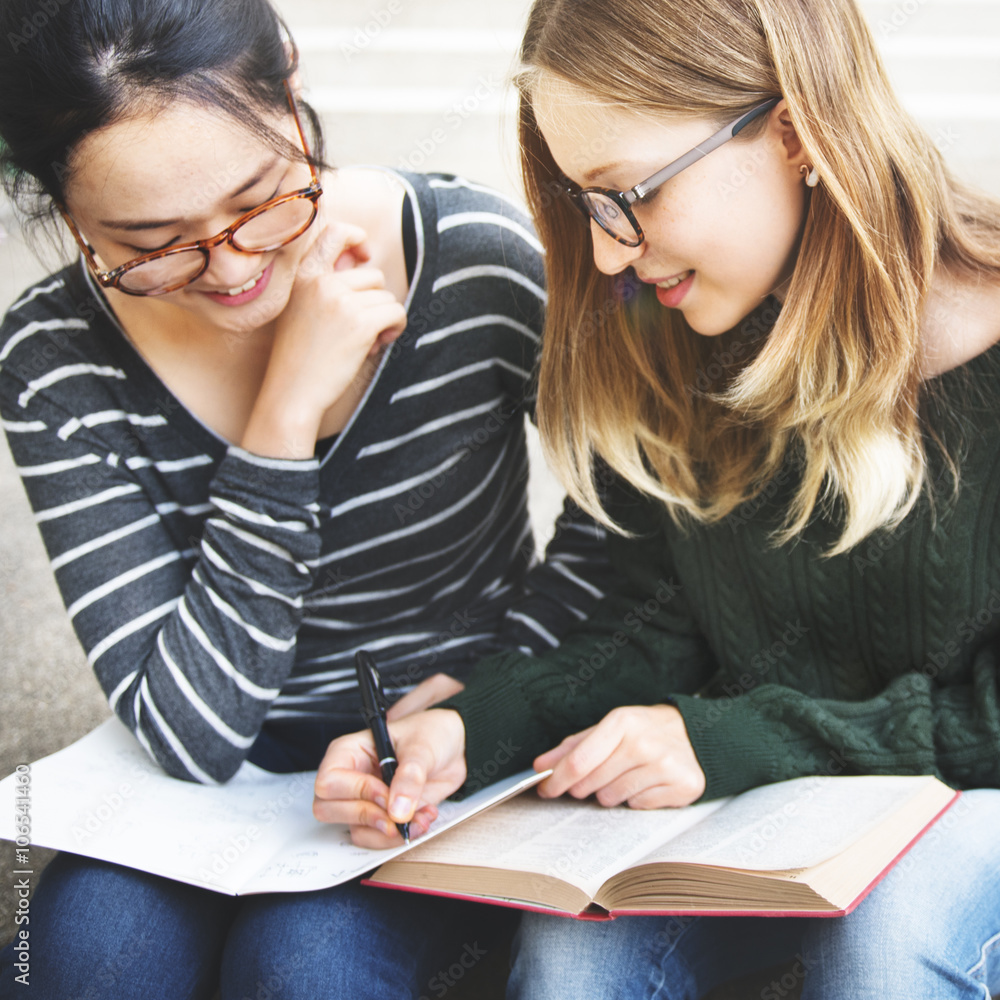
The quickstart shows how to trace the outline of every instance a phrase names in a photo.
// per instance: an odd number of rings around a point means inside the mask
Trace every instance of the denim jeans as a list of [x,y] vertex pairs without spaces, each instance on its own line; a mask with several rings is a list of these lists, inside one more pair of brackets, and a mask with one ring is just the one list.
[[506,946],[516,914],[500,908],[363,886],[355,882],[317,892],[259,895],[235,898],[92,859],[60,853],[44,872],[32,901],[30,913],[30,986],[15,983],[13,944],[0,952],[0,997],[63,1000],[209,1000],[218,986],[223,1000],[396,1000],[439,997],[500,942]]
[[[17,983],[13,943],[0,952],[0,1000],[210,1000],[218,987],[222,1000],[397,1000],[440,997],[495,947],[507,947],[519,915],[516,911],[360,885],[357,881],[317,892],[255,895],[235,898],[105,862],[62,853],[46,869],[30,902],[30,986]],[[250,756],[258,765],[277,772],[316,767],[333,732],[315,726],[265,727]]]
[[720,983],[781,962],[792,963],[760,994],[761,1000],[783,1000],[800,984],[803,1000],[984,1000],[1000,990],[1000,790],[985,789],[967,792],[851,914],[840,918],[624,917],[602,924],[532,913],[525,914],[516,938],[508,1000],[575,1000],[583,996],[606,1000],[696,1000]]

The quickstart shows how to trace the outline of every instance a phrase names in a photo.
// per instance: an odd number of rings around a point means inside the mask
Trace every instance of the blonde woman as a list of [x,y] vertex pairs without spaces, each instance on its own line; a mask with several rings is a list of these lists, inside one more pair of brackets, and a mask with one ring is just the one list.
[[[699,997],[723,980],[796,955],[805,998],[981,998],[1000,989],[1000,704],[998,657],[1000,641],[1000,205],[951,178],[931,140],[910,120],[890,88],[867,25],[853,0],[535,1],[522,51],[520,127],[526,188],[547,253],[549,304],[540,380],[540,420],[549,455],[573,496],[613,530],[614,557],[630,582],[553,654],[493,658],[454,699],[394,726],[401,766],[387,802],[394,820],[474,777],[502,739],[522,749],[504,769],[554,767],[542,795],[596,796],[601,804],[660,809],[736,793],[769,782],[818,773],[934,773],[967,791],[962,809],[848,916],[838,920],[626,918],[600,926],[529,914],[520,930],[510,992],[517,997]],[[357,842],[378,846],[384,786],[354,761],[364,736],[332,743],[317,781],[317,814],[354,823]],[[596,488],[610,468],[622,488],[602,500]]]

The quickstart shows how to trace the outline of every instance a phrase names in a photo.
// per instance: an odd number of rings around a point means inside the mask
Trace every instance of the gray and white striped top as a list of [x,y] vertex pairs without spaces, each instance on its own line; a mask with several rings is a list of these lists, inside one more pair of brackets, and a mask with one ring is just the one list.
[[11,307],[0,329],[0,414],[73,625],[114,711],[170,775],[205,782],[227,780],[244,760],[266,719],[327,719],[336,732],[360,729],[352,654],[363,646],[376,654],[390,694],[399,694],[439,669],[459,675],[483,655],[504,647],[545,650],[590,609],[609,584],[603,532],[569,504],[543,563],[536,563],[527,512],[524,413],[529,411],[544,301],[541,249],[520,209],[486,188],[444,175],[405,175],[418,233],[416,269],[407,302],[409,328],[385,355],[369,391],[345,430],[313,460],[277,460],[254,456],[215,435],[175,398],[120,332],[80,263],[34,286]]

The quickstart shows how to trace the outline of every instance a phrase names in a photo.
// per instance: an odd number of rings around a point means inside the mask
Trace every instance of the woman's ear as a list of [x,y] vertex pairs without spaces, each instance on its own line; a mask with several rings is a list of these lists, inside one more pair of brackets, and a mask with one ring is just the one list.
[[286,40],[284,43],[287,59],[289,64],[295,64],[296,68],[288,78],[287,83],[292,92],[294,97],[298,100],[301,96],[303,85],[303,80],[297,50],[290,40]]
[[784,151],[783,155],[787,166],[798,172],[803,165],[809,165],[808,158],[791,118],[786,99],[782,99],[769,113],[768,128],[774,131],[775,137],[781,144]]

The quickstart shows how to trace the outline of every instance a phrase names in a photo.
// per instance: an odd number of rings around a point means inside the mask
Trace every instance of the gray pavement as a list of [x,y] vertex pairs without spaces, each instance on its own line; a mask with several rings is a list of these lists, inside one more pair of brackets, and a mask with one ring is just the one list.
[[[508,80],[528,3],[524,0],[494,0],[486,5],[460,0],[281,0],[280,6],[300,46],[309,96],[324,118],[330,160],[337,164],[380,163],[408,169],[456,171],[515,194],[518,189],[512,109]],[[109,713],[69,625],[19,481],[5,444],[0,444],[0,702],[0,775],[78,739]],[[1000,196],[1000,0],[881,0],[864,3],[891,75],[908,108],[928,128],[958,175]],[[49,250],[40,262],[4,206],[0,203],[0,310],[5,309],[25,286],[55,267],[58,258]],[[534,464],[531,511],[544,537],[559,502],[559,487]],[[13,866],[9,844],[0,844],[0,942],[12,931],[5,881]]]

